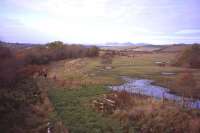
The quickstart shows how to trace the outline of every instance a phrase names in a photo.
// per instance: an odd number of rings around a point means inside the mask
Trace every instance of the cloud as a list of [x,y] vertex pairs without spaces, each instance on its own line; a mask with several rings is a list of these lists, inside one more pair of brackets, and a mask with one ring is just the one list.
[[0,21],[1,23],[0,28],[5,27],[11,27],[9,28],[14,27],[19,27],[23,26],[23,22],[22,24],[19,20],[11,18],[5,17],[0,17]]
[[200,35],[200,29],[183,29],[185,30],[181,30],[174,33],[177,35],[189,35],[194,34],[192,35],[196,34],[195,35],[197,34]]
[[47,42],[49,39],[49,37],[53,37],[48,34],[49,33],[39,31],[34,29],[33,27],[30,27],[23,24],[23,22],[22,22],[17,19],[12,18],[8,17],[0,17],[0,23],[1,21],[0,30],[0,40],[6,41],[17,42],[37,42],[35,43],[44,42],[44,43]]
[[7,5],[13,5],[19,8],[23,8],[30,11],[41,12],[50,13],[48,14],[56,15],[71,16],[71,14],[74,16],[92,16],[105,15],[104,12],[104,10],[106,3],[109,0],[41,0],[28,0],[30,1],[24,0],[20,0],[20,3],[19,0],[7,0]]
[[[94,42],[119,41],[160,42],[168,40],[180,40],[180,37],[188,39],[187,36],[197,36],[200,32],[196,27],[199,27],[200,16],[198,13],[199,9],[194,5],[198,5],[196,0],[175,1],[173,0],[159,0],[155,1],[143,0],[74,0],[0,0],[0,19],[6,16],[9,20],[2,21],[0,27],[4,27],[4,33],[6,33],[6,27],[8,27],[8,31],[14,34],[22,33],[22,31],[26,31],[23,33],[25,36],[27,31],[31,35],[31,30],[40,33],[51,35],[51,39],[59,39],[64,41],[77,42]],[[38,39],[44,40],[40,36]],[[3,12],[1,7],[4,7]]]

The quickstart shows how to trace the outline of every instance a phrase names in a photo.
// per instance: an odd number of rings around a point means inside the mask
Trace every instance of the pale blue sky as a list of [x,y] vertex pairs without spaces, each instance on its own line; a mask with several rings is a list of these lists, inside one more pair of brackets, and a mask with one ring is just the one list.
[[179,43],[189,43],[200,42],[200,0],[0,0],[0,40],[15,42],[21,42],[44,43],[55,40],[59,40],[71,43],[93,43],[116,42],[131,42],[135,43],[142,42],[158,44]]

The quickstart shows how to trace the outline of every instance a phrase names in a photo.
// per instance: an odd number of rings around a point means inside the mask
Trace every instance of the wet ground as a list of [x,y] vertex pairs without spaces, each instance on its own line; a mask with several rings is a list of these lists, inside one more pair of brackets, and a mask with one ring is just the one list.
[[185,106],[189,108],[193,108],[200,109],[200,100],[194,99],[178,96],[174,94],[170,93],[169,89],[159,86],[151,84],[155,81],[151,80],[145,79],[134,79],[127,77],[124,76],[122,77],[125,82],[125,83],[118,86],[109,86],[109,88],[115,91],[126,91],[131,93],[135,93],[139,94],[153,97],[157,99],[165,99],[174,101],[181,104],[184,103],[184,107]]

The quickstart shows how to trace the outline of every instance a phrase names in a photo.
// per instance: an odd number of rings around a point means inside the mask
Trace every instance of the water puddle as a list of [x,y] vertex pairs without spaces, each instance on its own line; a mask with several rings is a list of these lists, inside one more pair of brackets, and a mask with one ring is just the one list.
[[161,72],[161,75],[170,76],[176,75],[176,73],[170,72]]

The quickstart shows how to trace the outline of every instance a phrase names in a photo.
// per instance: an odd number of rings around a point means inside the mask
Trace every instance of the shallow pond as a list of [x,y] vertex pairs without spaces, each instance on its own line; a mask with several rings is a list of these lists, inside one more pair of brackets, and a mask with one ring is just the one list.
[[[182,103],[183,99],[181,96],[178,96],[174,94],[170,93],[168,88],[160,87],[162,86],[153,85],[153,80],[141,79],[134,79],[127,77],[122,77],[126,82],[124,84],[117,86],[109,86],[110,89],[116,91],[126,91],[131,93],[135,93],[148,96],[151,96],[157,99],[165,99],[174,101],[178,103]],[[188,98],[184,98],[184,105],[190,108],[195,108],[200,109],[200,100],[197,100]]]

